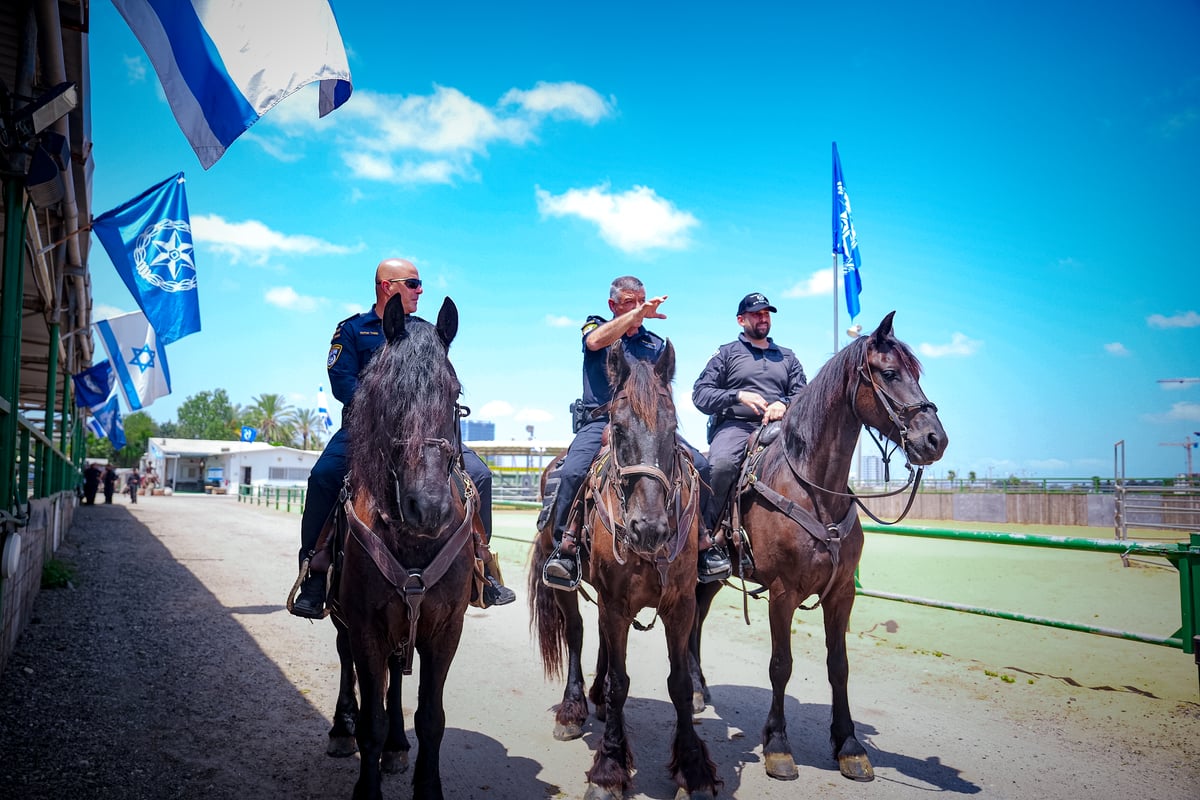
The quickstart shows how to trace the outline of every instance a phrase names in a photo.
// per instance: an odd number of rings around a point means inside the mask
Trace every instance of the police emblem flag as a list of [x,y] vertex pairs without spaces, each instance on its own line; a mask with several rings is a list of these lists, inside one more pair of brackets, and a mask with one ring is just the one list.
[[250,426],[241,426],[240,441],[249,443],[253,443],[256,439],[257,433],[257,429]]
[[861,264],[856,235],[852,222],[850,201],[846,190],[836,143],[833,142],[833,213],[832,217],[833,239],[833,254],[842,256],[842,270],[847,309],[852,319],[857,316],[860,310],[859,296],[861,292],[861,283],[859,269]]
[[77,406],[84,408],[93,408],[106,402],[113,392],[115,376],[110,363],[106,360],[93,365],[85,370],[72,376],[75,392],[75,401]]
[[320,81],[318,111],[321,118],[346,103],[353,90],[346,52],[329,0],[122,0],[112,0],[152,62],[178,125],[206,170],[219,160],[233,141],[283,99],[311,82]]
[[132,312],[96,322],[95,326],[116,376],[116,382],[130,410],[139,410],[152,404],[154,400],[171,392],[170,374],[164,345],[142,312]]
[[184,175],[180,172],[129,201],[95,218],[91,226],[120,276],[156,332],[160,343],[166,345],[201,329],[194,253],[184,186]]

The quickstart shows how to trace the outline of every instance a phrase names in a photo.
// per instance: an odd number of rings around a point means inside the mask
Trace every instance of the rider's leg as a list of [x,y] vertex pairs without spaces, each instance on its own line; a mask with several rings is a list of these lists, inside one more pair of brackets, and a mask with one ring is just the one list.
[[[347,438],[344,428],[337,430],[310,473],[301,524],[301,545],[298,559],[301,565],[313,555],[323,526],[340,495],[344,479],[349,467],[346,451]],[[292,614],[308,618],[320,618],[324,613],[326,578],[325,573],[311,570],[304,577],[298,595],[293,603]]]
[[701,454],[681,437],[680,441],[692,454],[693,461],[702,480],[699,502],[701,511],[701,523],[699,530],[697,571],[700,581],[712,581],[721,580],[731,575],[731,564],[724,548],[714,542],[712,535],[712,524],[703,511],[711,505],[711,490],[712,466],[709,459]]
[[560,481],[555,500],[552,532],[555,548],[545,565],[543,575],[555,588],[574,588],[579,579],[579,567],[575,541],[572,536],[564,536],[574,500],[600,447],[606,421],[597,419],[580,428],[565,457],[559,473]]
[[759,423],[753,421],[729,420],[722,424],[715,432],[709,453],[712,472],[712,495],[705,513],[706,519],[713,528],[718,542],[726,547],[730,544],[727,539],[728,529],[729,499],[740,471],[747,441],[757,428]]
[[[492,473],[485,463],[470,449],[463,447],[462,452],[465,468],[478,492],[478,512],[483,529],[483,548],[487,550],[492,534]],[[486,605],[504,605],[515,601],[516,596],[513,590],[503,585],[499,577],[491,569],[491,559],[487,557],[484,561],[485,569],[485,583],[483,589]]]

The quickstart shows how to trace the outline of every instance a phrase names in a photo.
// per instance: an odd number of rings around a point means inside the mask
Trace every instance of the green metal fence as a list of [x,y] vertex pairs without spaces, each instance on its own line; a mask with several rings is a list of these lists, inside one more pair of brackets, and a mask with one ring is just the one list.
[[295,487],[284,487],[265,485],[239,485],[238,494],[238,502],[244,502],[249,504],[268,507],[277,510],[302,512],[305,505],[306,489]]
[[1200,665],[1200,637],[1197,629],[1200,624],[1200,533],[1191,533],[1189,542],[1160,542],[1096,539],[987,531],[966,531],[918,527],[863,525],[864,531],[873,533],[961,541],[1062,549],[1100,553],[1111,553],[1121,556],[1147,556],[1164,558],[1178,571],[1181,625],[1173,635],[1164,637],[988,608],[871,590],[856,582],[858,595],[975,614],[1171,647],[1196,655]]

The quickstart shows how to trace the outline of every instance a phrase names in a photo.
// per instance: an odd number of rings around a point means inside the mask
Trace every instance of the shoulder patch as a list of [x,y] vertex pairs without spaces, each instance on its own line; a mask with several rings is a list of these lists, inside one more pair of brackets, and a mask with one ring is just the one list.
[[589,315],[581,329],[581,333],[585,336],[608,320],[596,315]]
[[332,345],[327,358],[327,369],[331,368],[337,361],[342,351],[342,344],[335,344]]

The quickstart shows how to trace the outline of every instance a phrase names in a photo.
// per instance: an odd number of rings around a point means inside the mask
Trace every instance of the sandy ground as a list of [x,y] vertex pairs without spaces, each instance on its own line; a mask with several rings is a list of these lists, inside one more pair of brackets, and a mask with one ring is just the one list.
[[[0,797],[13,799],[308,798],[350,796],[358,761],[323,756],[338,676],[332,625],[291,618],[282,607],[293,578],[299,516],[240,504],[228,497],[144,497],[139,504],[83,507],[59,556],[77,571],[72,589],[42,591],[31,623],[0,679]],[[993,798],[1194,798],[1200,781],[1200,689],[1192,657],[1168,648],[862,598],[850,623],[851,707],[878,777],[861,785],[841,778],[828,749],[829,696],[818,612],[797,614],[787,710],[799,781],[783,783],[765,777],[759,733],[769,703],[765,603],[753,603],[749,628],[742,621],[741,594],[724,590],[706,629],[706,668],[715,703],[695,719],[724,779],[723,796],[761,800],[815,795],[873,800],[928,797],[935,793]],[[507,800],[581,797],[601,726],[592,718],[581,741],[554,742],[551,711],[563,688],[544,679],[529,632],[523,585],[532,514],[500,512],[494,543],[520,601],[507,607],[468,611],[464,638],[450,676],[442,767],[447,797]],[[1123,568],[1115,557],[870,536],[861,575],[869,588],[938,597],[1167,636],[1179,625],[1177,573],[1152,563]],[[662,634],[657,630],[632,636],[632,684],[628,715],[638,766],[633,797],[670,800],[675,794],[666,772],[671,720]],[[408,774],[385,779],[387,797],[411,797]],[[410,732],[416,679],[404,685]],[[594,663],[595,635],[589,628],[585,663]]]

